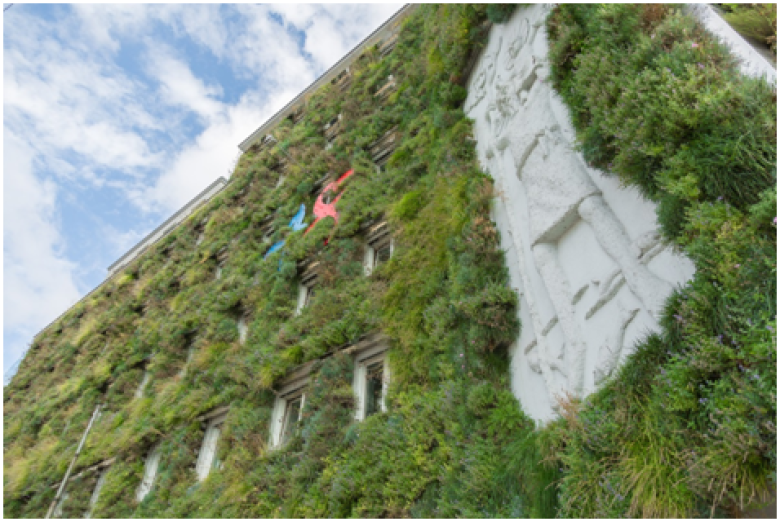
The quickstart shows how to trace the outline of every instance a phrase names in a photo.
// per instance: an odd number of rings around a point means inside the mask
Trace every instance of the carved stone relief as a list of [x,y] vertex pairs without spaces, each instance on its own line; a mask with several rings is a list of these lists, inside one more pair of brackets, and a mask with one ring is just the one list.
[[544,22],[550,6],[539,4],[519,9],[509,22],[493,26],[488,44],[471,77],[465,109],[474,120],[478,154],[482,164],[495,180],[496,198],[493,213],[507,257],[512,285],[519,292],[522,332],[513,349],[513,389],[528,414],[541,421],[554,418],[558,400],[566,392],[582,397],[610,375],[643,335],[658,328],[657,317],[672,288],[693,276],[693,264],[663,244],[657,231],[654,206],[633,189],[621,187],[614,177],[589,168],[574,147],[574,135],[567,109],[548,83],[547,37]]

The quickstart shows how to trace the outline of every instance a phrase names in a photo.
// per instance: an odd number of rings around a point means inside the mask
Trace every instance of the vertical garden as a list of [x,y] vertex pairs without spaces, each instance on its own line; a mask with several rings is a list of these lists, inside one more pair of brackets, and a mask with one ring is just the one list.
[[[330,84],[310,96],[300,121],[286,120],[273,130],[275,143],[243,154],[226,189],[38,337],[4,394],[4,516],[44,517],[96,406],[104,405],[78,458],[62,516],[83,516],[98,478],[88,467],[111,459],[92,517],[610,517],[627,516],[686,517],[732,514],[765,497],[776,484],[776,92],[762,82],[741,77],[727,52],[672,6],[561,5],[548,18],[555,86],[570,108],[587,162],[610,171],[656,202],[664,235],[696,262],[697,276],[668,300],[661,333],[648,336],[618,374],[587,400],[564,399],[561,419],[541,428],[524,414],[509,388],[509,346],[518,335],[517,298],[512,291],[490,212],[492,182],[477,165],[470,124],[462,111],[468,68],[486,41],[489,28],[510,16],[515,6],[421,5],[404,21],[395,49],[385,57],[374,47],[350,67],[351,80],[346,91]],[[391,374],[386,411],[354,421],[353,360],[337,350],[377,331],[388,337]],[[299,428],[284,449],[269,448],[269,429],[277,384],[297,366],[315,361]],[[302,203],[309,223],[319,180],[336,177],[354,168],[340,188],[339,217],[320,220],[308,233],[288,226]],[[230,407],[217,447],[218,466],[200,483],[194,469],[204,433],[199,416],[223,405]],[[368,277],[363,270],[366,226],[386,219],[394,241],[393,256]],[[307,307],[295,314],[300,262],[319,261],[317,292]],[[159,443],[162,455],[154,485],[142,502],[135,501],[147,454]],[[370,146],[395,127],[402,137],[386,166],[376,169]],[[322,127],[341,115],[342,130],[329,148]],[[376,97],[391,75],[397,87],[386,99]],[[247,340],[239,340],[239,318],[247,317]],[[135,394],[145,374],[151,376],[140,398]],[[285,247],[266,256],[270,247],[283,239]]]
[[669,5],[561,5],[548,18],[554,85],[569,107],[586,160],[593,166],[607,169],[657,203],[658,219],[664,236],[695,262],[696,276],[668,300],[660,334],[649,336],[615,379],[583,403],[573,400],[562,420],[546,429],[555,441],[549,452],[562,468],[560,516],[593,516],[676,517],[733,515],[776,489],[776,226],[777,91],[763,80],[743,77],[726,49],[677,8]]

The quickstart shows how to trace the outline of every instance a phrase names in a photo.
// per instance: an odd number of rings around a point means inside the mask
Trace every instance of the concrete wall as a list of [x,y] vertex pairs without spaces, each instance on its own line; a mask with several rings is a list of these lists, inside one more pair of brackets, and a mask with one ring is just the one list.
[[487,45],[469,82],[465,110],[474,121],[479,161],[495,180],[496,194],[494,214],[506,255],[512,284],[519,294],[522,332],[512,347],[512,388],[527,413],[541,422],[556,417],[557,399],[568,393],[580,397],[592,392],[630,354],[636,342],[658,328],[659,310],[674,287],[685,283],[694,274],[694,264],[660,241],[654,205],[632,188],[622,188],[616,177],[587,167],[580,153],[574,149],[575,136],[566,107],[549,85],[548,44],[544,23],[549,7],[541,4],[519,9],[509,22],[494,26]]

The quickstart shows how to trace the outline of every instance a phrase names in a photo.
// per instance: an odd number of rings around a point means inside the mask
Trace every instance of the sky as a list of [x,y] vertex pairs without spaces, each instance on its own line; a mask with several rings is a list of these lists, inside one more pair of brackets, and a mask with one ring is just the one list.
[[237,145],[403,6],[399,4],[251,5],[247,4],[15,4],[3,13],[3,360],[6,380],[34,337],[43,328],[106,279],[108,266],[219,176],[228,178],[240,152]]

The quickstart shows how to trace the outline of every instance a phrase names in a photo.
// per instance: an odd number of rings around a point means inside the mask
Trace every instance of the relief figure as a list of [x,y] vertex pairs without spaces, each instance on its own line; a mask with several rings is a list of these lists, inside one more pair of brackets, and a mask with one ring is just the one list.
[[[502,65],[496,60],[503,42],[499,38],[498,49],[494,55],[488,55],[488,64],[482,69],[486,77],[480,78],[488,104],[484,118],[491,131],[491,142],[488,146],[488,155],[511,154],[514,172],[495,172],[499,176],[517,176],[523,186],[527,200],[527,221],[534,263],[552,301],[559,324],[566,340],[565,356],[570,389],[577,395],[582,395],[584,385],[586,345],[575,314],[571,287],[557,257],[557,241],[581,219],[588,224],[602,249],[617,265],[628,287],[650,313],[657,317],[665,298],[671,292],[671,286],[651,272],[638,258],[623,225],[605,201],[563,128],[569,129],[568,122],[559,121],[555,113],[565,113],[548,83],[549,68],[545,57],[535,52],[536,48],[546,48],[546,43],[535,40],[544,38],[543,22],[532,23],[522,19],[520,29],[508,46],[507,58]],[[540,342],[538,360],[550,359]],[[536,329],[537,343],[541,333]]]

